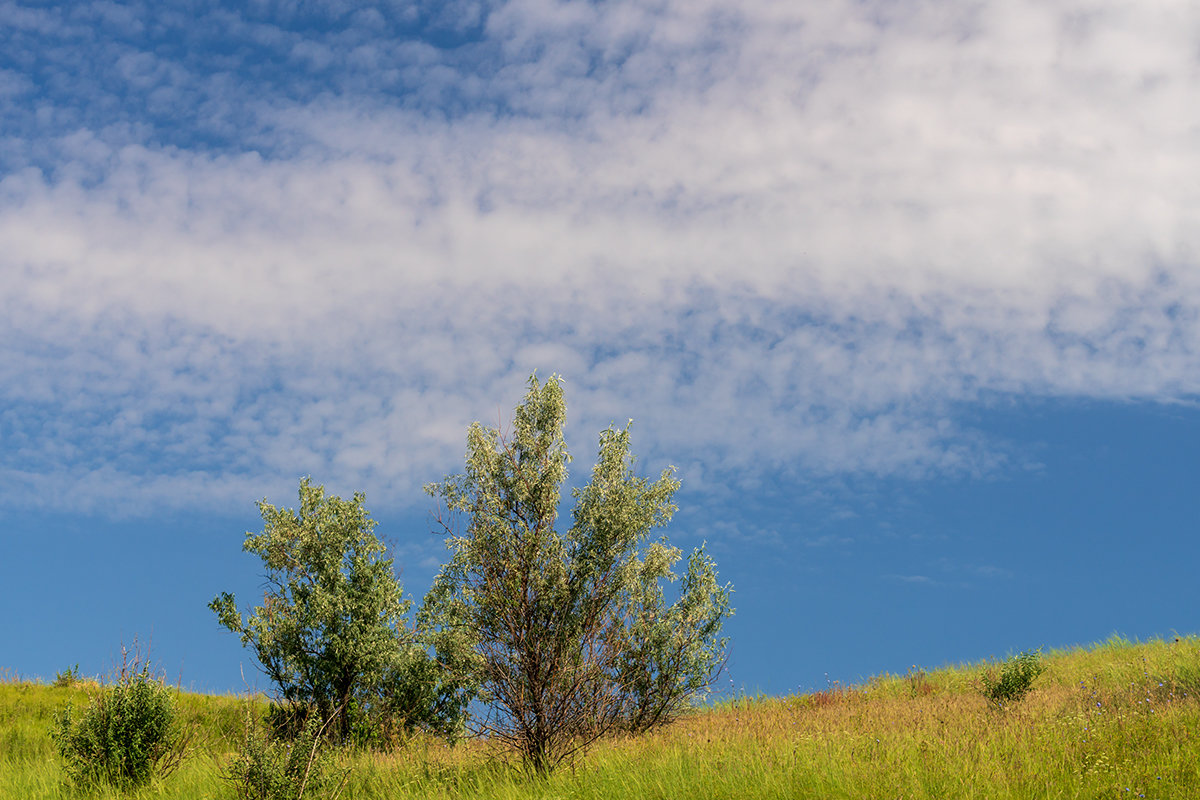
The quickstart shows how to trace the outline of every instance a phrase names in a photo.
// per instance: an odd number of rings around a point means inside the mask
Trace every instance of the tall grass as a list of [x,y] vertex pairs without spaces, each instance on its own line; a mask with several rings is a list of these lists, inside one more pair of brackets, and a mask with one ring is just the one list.
[[[526,773],[481,741],[453,747],[420,736],[393,753],[343,753],[340,766],[351,773],[341,797],[365,800],[405,798],[773,798],[1200,798],[1200,638],[1138,643],[1115,639],[1090,648],[1046,653],[1046,669],[1023,700],[998,708],[983,696],[980,676],[992,663],[882,676],[862,685],[782,698],[734,699],[645,737],[608,740],[571,766],[544,778]],[[70,699],[85,701],[87,689],[0,683],[0,798],[77,798],[65,782],[47,734],[54,710]],[[194,756],[172,777],[141,792],[140,797],[227,798],[233,794],[219,777],[241,735],[246,700],[184,694],[179,704],[202,725]]]

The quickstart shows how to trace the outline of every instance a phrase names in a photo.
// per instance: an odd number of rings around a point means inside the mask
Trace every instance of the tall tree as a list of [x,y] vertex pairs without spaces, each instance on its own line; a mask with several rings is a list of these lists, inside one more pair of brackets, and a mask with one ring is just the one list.
[[425,488],[444,503],[443,521],[452,558],[437,577],[420,614],[440,661],[486,710],[473,719],[476,728],[512,746],[538,771],[548,771],[614,727],[641,730],[670,720],[710,686],[723,664],[722,620],[730,614],[729,588],[717,585],[714,563],[700,549],[693,555],[677,601],[668,608],[660,582],[673,580],[680,551],[663,541],[648,542],[650,532],[667,524],[676,509],[672,499],[680,484],[670,467],[654,482],[633,475],[628,426],[601,432],[598,458],[588,485],[575,491],[571,526],[561,533],[557,527],[561,492],[570,459],[563,437],[566,408],[560,381],[554,376],[542,386],[533,375],[526,398],[516,409],[511,437],[476,423],[469,428],[465,473]]

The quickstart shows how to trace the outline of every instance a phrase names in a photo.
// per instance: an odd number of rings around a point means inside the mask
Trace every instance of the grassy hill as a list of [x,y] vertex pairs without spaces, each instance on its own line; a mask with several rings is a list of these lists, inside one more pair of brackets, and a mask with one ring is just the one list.
[[[864,685],[781,698],[738,698],[697,713],[646,738],[606,740],[572,767],[540,780],[509,766],[482,741],[451,747],[422,738],[391,754],[344,753],[339,766],[350,771],[342,798],[880,798],[1200,798],[1200,638],[1138,643],[1116,639],[1091,647],[1046,654],[1046,668],[1026,698],[1001,709],[988,704],[979,689],[979,674],[998,665],[978,664],[876,678]],[[73,798],[47,734],[55,710],[70,701],[81,707],[94,687],[63,688],[16,682],[0,683],[0,798]],[[238,745],[246,713],[261,713],[262,704],[238,698],[180,694],[179,703],[198,731],[191,756],[178,772],[138,796],[193,799],[234,797],[232,789],[221,780],[222,765]]]

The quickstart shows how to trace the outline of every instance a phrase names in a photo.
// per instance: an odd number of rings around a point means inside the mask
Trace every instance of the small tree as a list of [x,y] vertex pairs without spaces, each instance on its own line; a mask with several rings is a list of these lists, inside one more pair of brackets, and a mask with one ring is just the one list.
[[[693,555],[677,602],[668,608],[659,582],[674,579],[672,568],[681,554],[664,541],[646,542],[652,530],[666,525],[676,509],[671,500],[680,483],[667,468],[655,483],[633,476],[628,428],[601,432],[599,454],[589,485],[573,492],[576,502],[570,528],[563,533],[556,531],[561,488],[570,458],[563,439],[565,405],[559,379],[551,378],[543,387],[533,376],[524,402],[517,407],[512,439],[476,423],[469,430],[465,473],[425,488],[444,502],[450,516],[442,518],[453,559],[439,573],[420,615],[437,649],[438,657],[466,693],[482,701],[487,711],[473,720],[476,730],[493,735],[518,751],[538,771],[547,771],[616,726],[640,730],[668,721],[711,685],[722,665],[725,640],[719,638],[722,620],[730,614],[728,588],[717,586],[713,562],[700,550]],[[455,530],[454,520],[464,520],[465,530]]]
[[[299,488],[300,510],[278,509],[264,501],[258,504],[265,526],[260,534],[247,533],[242,550],[259,555],[267,567],[265,601],[244,620],[231,593],[222,593],[209,604],[223,626],[240,635],[243,644],[251,647],[267,676],[276,684],[282,700],[293,706],[312,706],[324,721],[337,716],[330,730],[343,741],[351,731],[352,717],[367,707],[380,707],[380,698],[408,692],[410,687],[395,685],[398,677],[431,676],[413,668],[413,660],[429,659],[403,620],[411,604],[402,599],[401,589],[383,546],[373,532],[375,524],[363,506],[364,495],[358,492],[348,501],[327,494],[304,477]],[[429,708],[389,710],[420,724],[429,721]],[[437,697],[438,690],[426,687],[409,695],[416,697]]]

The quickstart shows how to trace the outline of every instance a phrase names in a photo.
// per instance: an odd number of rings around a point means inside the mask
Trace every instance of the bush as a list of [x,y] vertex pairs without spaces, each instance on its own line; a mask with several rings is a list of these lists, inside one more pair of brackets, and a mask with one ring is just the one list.
[[58,688],[70,688],[81,682],[81,675],[78,663],[73,667],[69,667],[65,670],[57,673],[52,685]]
[[151,676],[148,666],[137,667],[136,660],[132,667],[123,667],[117,682],[99,689],[83,715],[76,720],[69,704],[56,716],[51,735],[60,754],[64,759],[67,773],[77,784],[86,785],[101,782],[123,787],[146,785],[154,776],[165,777],[175,769],[183,758],[187,740],[177,720],[177,712],[171,690],[161,681]]
[[[225,777],[233,786],[239,800],[301,800],[306,791],[316,792],[326,788],[331,781],[330,759],[323,738],[328,722],[322,723],[319,714],[310,709],[302,723],[281,724],[277,718],[268,725],[253,721],[248,710],[244,742],[228,768]],[[295,736],[289,737],[279,731],[292,728]],[[282,709],[273,706],[273,716],[278,716]],[[340,785],[332,797],[340,793]]]
[[983,673],[980,678],[985,696],[995,705],[1001,706],[1006,702],[1020,701],[1030,690],[1035,679],[1047,669],[1042,662],[1040,651],[1026,651],[1010,658],[1001,665],[999,679],[990,671]]

